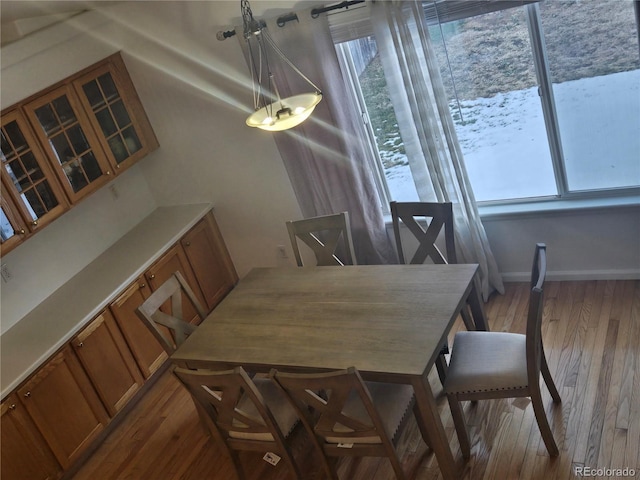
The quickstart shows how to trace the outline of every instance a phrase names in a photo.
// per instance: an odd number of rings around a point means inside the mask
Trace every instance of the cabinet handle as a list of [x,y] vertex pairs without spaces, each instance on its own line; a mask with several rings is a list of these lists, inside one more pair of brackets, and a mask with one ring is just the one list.
[[106,175],[111,175],[111,171],[109,169],[107,172],[106,170]]
[[139,286],[140,290],[141,289],[146,287],[146,284],[145,283],[141,283]]
[[24,395],[25,398],[27,398],[31,397],[31,392],[29,391],[27,391]]
[[150,277],[150,279],[154,279],[155,278],[155,274],[151,274]]
[[78,345],[79,348],[82,348],[84,346],[83,342],[79,342]]
[[185,242],[185,244],[188,248],[191,244],[190,241],[186,241],[188,242]]
[[21,235],[24,235],[26,233],[24,229],[20,229],[20,230],[14,232]]
[[11,404],[9,407],[10,410],[15,410],[16,408],[16,404]]
[[32,223],[33,226],[37,226],[38,225],[38,221],[36,220],[35,219]]

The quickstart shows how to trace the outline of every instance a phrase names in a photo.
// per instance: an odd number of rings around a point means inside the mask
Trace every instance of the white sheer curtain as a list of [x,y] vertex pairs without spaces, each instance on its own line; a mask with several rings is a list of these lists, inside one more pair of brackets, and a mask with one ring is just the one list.
[[425,21],[421,2],[394,0],[370,3],[370,15],[392,102],[420,200],[427,202],[453,202],[457,249],[462,262],[476,263],[480,264],[480,284],[483,297],[485,301],[493,290],[504,292],[502,279],[483,227],[464,164],[453,122],[448,107],[446,95]]
[[[313,19],[310,9],[296,12],[298,19],[279,27],[275,18],[265,19],[270,34],[274,41],[292,62],[323,91],[323,98],[309,119],[293,129],[272,134],[280,152],[304,218],[348,211],[357,261],[361,264],[395,263],[396,255],[386,230],[379,199],[359,129],[359,111],[344,106],[349,105],[349,95],[343,82],[337,57],[325,14]],[[269,59],[281,97],[311,91],[311,87],[274,56]],[[246,42],[240,37],[241,45],[246,54]],[[242,32],[242,27],[237,27],[235,32]],[[258,135],[266,132],[247,132]]]

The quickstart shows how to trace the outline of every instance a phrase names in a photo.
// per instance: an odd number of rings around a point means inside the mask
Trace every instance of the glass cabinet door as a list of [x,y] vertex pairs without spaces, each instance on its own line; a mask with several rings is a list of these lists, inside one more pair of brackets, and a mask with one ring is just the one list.
[[87,112],[93,112],[89,116],[113,168],[119,171],[128,167],[157,147],[157,141],[133,86],[119,55],[114,55],[108,62],[78,79],[74,83],[79,96]]
[[32,123],[40,127],[37,132],[43,144],[47,146],[49,155],[57,169],[57,174],[70,199],[74,202],[110,181],[111,170],[97,139],[81,109],[75,107],[77,101],[69,87],[63,86],[25,106]]
[[[5,198],[5,202],[11,201],[25,225],[32,231],[59,216],[68,208],[68,204],[55,176],[48,166],[46,159],[25,119],[16,111],[3,114],[1,132],[1,153],[3,186],[11,200]],[[8,218],[5,211],[3,218]]]
[[[27,233],[26,227],[21,219],[16,213],[13,207],[6,200],[3,195],[0,199],[0,238],[1,252],[2,254],[7,253],[7,250],[20,243],[25,237]],[[3,194],[5,188],[2,184]]]

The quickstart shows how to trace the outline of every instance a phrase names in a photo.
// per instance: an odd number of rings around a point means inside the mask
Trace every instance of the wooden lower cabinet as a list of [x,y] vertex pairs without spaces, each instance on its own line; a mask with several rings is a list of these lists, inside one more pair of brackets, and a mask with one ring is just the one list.
[[70,342],[108,412],[111,417],[121,410],[136,392],[142,387],[144,380],[129,348],[112,315],[109,310],[105,310],[77,335]]
[[30,379],[17,392],[23,404],[62,467],[66,469],[72,465],[109,422],[109,417],[73,350],[68,345],[50,360]]
[[[73,466],[122,409],[141,389],[146,381],[167,362],[168,355],[136,313],[137,308],[177,270],[184,276],[206,311],[211,311],[237,283],[238,277],[213,215],[211,211],[190,229],[180,240],[165,251],[138,280],[122,290],[112,302],[18,388],[2,402],[1,455],[1,480],[58,480]],[[184,299],[185,318],[196,324],[203,320],[189,301]]]
[[0,405],[1,415],[1,443],[0,476],[3,480],[54,480],[60,478],[62,470],[56,459],[16,394],[12,394]]
[[181,244],[192,268],[199,287],[206,302],[205,307],[209,312],[227,295],[238,281],[238,277],[221,234],[211,211],[191,229],[181,240]]
[[144,377],[148,378],[160,368],[168,357],[164,349],[136,314],[136,310],[152,292],[143,277],[138,280],[131,284],[109,307]]
[[[194,292],[199,301],[206,311],[206,303],[187,257],[180,244],[175,244],[169,250],[148,269],[145,276],[152,290],[158,289],[163,283],[169,279],[174,272],[180,272]],[[187,296],[183,294],[183,312],[184,320],[198,325],[202,320]],[[161,308],[166,313],[171,314],[169,302]]]

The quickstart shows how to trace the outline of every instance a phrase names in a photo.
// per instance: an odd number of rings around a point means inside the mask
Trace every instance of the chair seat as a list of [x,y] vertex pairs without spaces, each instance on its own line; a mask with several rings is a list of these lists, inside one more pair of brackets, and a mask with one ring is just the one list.
[[444,389],[446,393],[463,393],[493,391],[506,389],[527,388],[528,384],[527,373],[526,346],[526,339],[525,335],[501,332],[463,331],[457,333],[454,338],[451,359],[447,373]]
[[[263,396],[265,402],[269,407],[278,426],[285,437],[292,431],[298,420],[297,414],[279,388],[271,381],[265,378],[254,378],[254,382],[257,388]],[[240,430],[229,431],[229,436],[233,438],[248,440],[270,441],[274,440],[270,433],[246,433],[241,430],[242,426],[241,422],[234,420],[234,424]],[[247,416],[261,423],[264,423],[255,405],[250,399],[245,396],[238,404],[238,409]]]
[[[376,382],[365,382],[376,408],[380,415],[385,428],[391,439],[394,438],[404,418],[413,402],[413,388],[409,385],[391,384]],[[371,421],[363,403],[360,401],[356,392],[352,392],[343,409],[343,412],[346,416],[370,425]],[[381,443],[380,436],[368,436],[366,437],[350,437],[349,443],[369,444]],[[339,443],[344,442],[344,437],[326,437],[327,443]],[[338,424],[334,428],[335,432],[347,433],[353,430]]]

